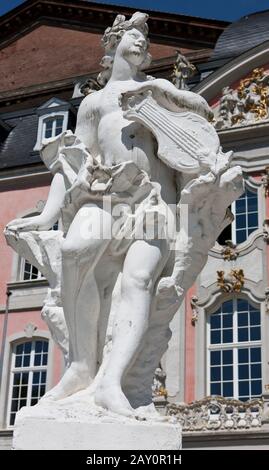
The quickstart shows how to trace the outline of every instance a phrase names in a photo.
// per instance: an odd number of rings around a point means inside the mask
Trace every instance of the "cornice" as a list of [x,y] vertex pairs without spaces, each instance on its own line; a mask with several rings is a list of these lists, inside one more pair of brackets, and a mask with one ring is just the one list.
[[[82,1],[64,0],[66,1],[54,0],[29,0],[0,18],[0,49],[5,47],[12,42],[42,24],[62,27],[94,32],[101,34],[107,26],[111,24],[118,13],[129,15],[133,13],[136,9],[120,6],[99,4]],[[179,46],[191,46],[195,48],[214,47],[218,37],[229,23],[224,21],[212,20],[180,15],[151,11],[141,10],[147,12],[150,16],[149,21],[150,39],[156,42]]]

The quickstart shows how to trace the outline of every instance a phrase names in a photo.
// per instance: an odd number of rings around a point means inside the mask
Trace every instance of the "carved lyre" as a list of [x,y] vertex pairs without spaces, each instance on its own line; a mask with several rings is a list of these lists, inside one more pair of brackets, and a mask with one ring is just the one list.
[[122,105],[124,112],[124,116],[129,120],[133,120],[139,122],[148,128],[154,135],[158,143],[158,156],[164,163],[178,171],[194,174],[203,173],[204,170],[216,173],[221,169],[225,169],[228,165],[233,152],[223,153],[222,151],[217,133],[212,125],[204,118],[198,114],[190,111],[186,111],[172,112],[159,105],[152,96],[151,90],[144,93],[137,93],[126,99],[123,95]]

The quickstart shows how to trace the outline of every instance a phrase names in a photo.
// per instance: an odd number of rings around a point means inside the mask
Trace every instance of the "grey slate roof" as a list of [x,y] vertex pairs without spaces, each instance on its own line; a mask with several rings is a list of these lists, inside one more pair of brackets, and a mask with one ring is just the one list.
[[212,55],[210,59],[233,58],[262,43],[269,39],[269,10],[242,17],[240,20],[229,25],[219,37]]
[[4,121],[13,128],[12,129],[5,140],[0,145],[0,170],[2,169],[27,165],[40,162],[40,158],[38,153],[32,151],[37,139],[38,116],[35,114],[18,117],[14,117]]

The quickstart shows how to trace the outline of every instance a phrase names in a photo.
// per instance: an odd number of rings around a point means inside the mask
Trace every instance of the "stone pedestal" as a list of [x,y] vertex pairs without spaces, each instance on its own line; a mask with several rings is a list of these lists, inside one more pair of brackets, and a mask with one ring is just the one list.
[[14,433],[13,446],[15,450],[117,450],[181,450],[181,426],[166,421],[162,422],[149,420],[141,421],[133,419],[114,417],[109,415],[77,413],[72,410],[63,410],[55,414],[47,408],[39,407],[26,407],[20,410],[17,414]]

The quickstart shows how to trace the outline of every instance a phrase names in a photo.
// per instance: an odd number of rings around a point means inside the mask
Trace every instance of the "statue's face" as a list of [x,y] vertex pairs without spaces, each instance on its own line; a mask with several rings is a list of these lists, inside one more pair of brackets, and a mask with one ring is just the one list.
[[123,36],[118,46],[117,52],[121,54],[128,62],[136,66],[141,65],[144,61],[146,57],[148,46],[147,41],[144,35],[137,29],[133,28],[133,29],[126,31]]

